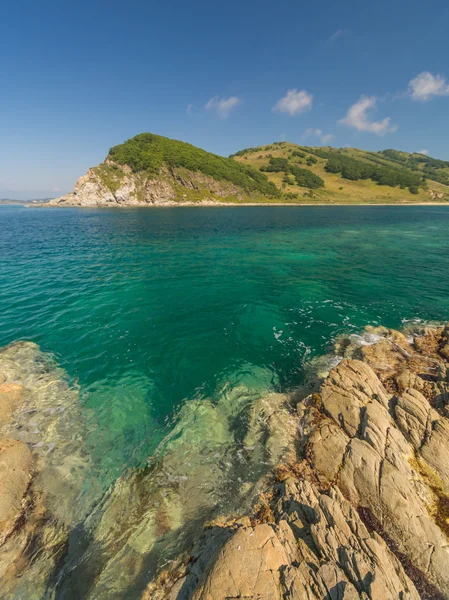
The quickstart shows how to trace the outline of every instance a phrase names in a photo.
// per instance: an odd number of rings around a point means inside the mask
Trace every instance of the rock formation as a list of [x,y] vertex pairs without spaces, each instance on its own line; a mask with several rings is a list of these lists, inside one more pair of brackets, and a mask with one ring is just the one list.
[[129,206],[137,207],[146,205],[165,206],[184,204],[215,204],[230,197],[243,199],[247,196],[242,189],[228,182],[216,180],[199,172],[194,172],[179,168],[170,169],[162,168],[159,176],[149,176],[144,173],[135,173],[126,165],[118,165],[109,159],[101,165],[92,168],[78,180],[73,191],[62,197],[51,200],[49,204],[55,206],[102,206],[106,207]]
[[43,356],[34,344],[20,342],[0,351],[0,589],[1,598],[43,598],[175,600],[325,600],[419,600],[449,599],[449,327],[412,327],[402,333],[384,328],[368,328],[362,336],[338,339],[329,372],[323,372],[324,361],[315,362],[321,376],[310,380],[307,390],[257,397],[243,387],[224,394],[218,402],[192,401],[183,407],[177,424],[144,469],[127,471],[86,517],[86,501],[78,502],[84,470],[90,465],[80,440],[81,422],[76,389],[70,388],[53,363]]
[[297,456],[294,461],[278,467],[249,518],[230,521],[227,525],[206,530],[191,552],[150,583],[142,598],[146,600],[224,600],[229,598],[268,599],[378,599],[449,598],[449,472],[449,372],[447,358],[449,327],[424,329],[412,337],[382,328],[367,330],[375,344],[363,345],[339,342],[345,357],[327,376],[317,390],[297,403]]

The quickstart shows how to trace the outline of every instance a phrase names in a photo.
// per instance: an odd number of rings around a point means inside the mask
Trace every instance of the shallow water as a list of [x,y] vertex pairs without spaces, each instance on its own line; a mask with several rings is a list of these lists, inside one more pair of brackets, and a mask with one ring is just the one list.
[[20,338],[37,342],[43,351],[53,352],[74,381],[79,381],[83,401],[95,418],[92,435],[97,475],[106,487],[127,466],[137,464],[148,456],[171,427],[173,414],[189,399],[217,398],[224,385],[245,385],[251,389],[285,391],[300,382],[305,361],[324,352],[338,333],[356,331],[368,323],[399,327],[406,319],[448,319],[449,307],[449,207],[278,207],[122,209],[28,209],[16,205],[0,208],[0,346]]

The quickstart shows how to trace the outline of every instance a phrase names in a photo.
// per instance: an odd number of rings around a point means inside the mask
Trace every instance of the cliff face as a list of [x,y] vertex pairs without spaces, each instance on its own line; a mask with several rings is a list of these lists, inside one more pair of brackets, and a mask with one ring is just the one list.
[[[145,600],[227,600],[234,597],[256,600],[369,600],[449,599],[449,325],[403,332],[369,327],[362,338],[341,339],[336,346],[337,366],[292,395],[274,394],[255,399],[244,387],[214,403],[202,399],[184,405],[177,425],[144,470],[126,472],[100,502],[93,496],[89,518],[75,511],[90,505],[82,498],[82,473],[89,472],[89,457],[82,453],[83,426],[76,390],[70,389],[56,367],[32,344],[20,342],[0,351],[0,597],[93,599],[141,597]],[[226,488],[238,500],[226,514],[216,510]],[[255,478],[242,484],[239,470],[245,461]],[[246,424],[239,448],[232,443],[237,417],[241,437],[244,417]],[[169,552],[184,537],[183,551]],[[83,538],[84,550],[72,542]]]
[[176,168],[170,169],[163,167],[157,177],[148,175],[144,173],[135,173],[126,165],[119,165],[108,159],[105,163],[91,169],[79,179],[73,191],[65,196],[51,200],[49,205],[60,206],[115,206],[176,205],[180,203],[211,204],[227,200],[243,200],[246,196],[244,191],[239,187],[228,182],[218,181],[199,172],[193,172],[183,168]]

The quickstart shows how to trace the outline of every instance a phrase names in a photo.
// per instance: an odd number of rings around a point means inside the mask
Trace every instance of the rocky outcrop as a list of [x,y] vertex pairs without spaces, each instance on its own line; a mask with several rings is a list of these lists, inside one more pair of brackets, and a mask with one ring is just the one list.
[[8,600],[45,598],[175,600],[334,600],[449,600],[449,328],[445,327],[415,327],[399,332],[384,328],[367,328],[363,335],[337,340],[335,355],[315,362],[316,377],[292,394],[259,394],[242,386],[223,388],[215,401],[193,400],[183,406],[174,427],[142,469],[126,471],[104,496],[86,497],[85,474],[92,467],[83,443],[83,428],[77,389],[69,386],[62,371],[32,343],[18,342],[0,351],[0,596]]
[[431,189],[430,191],[429,189],[429,195],[432,200],[441,200],[445,198],[445,194],[443,192],[439,192]]
[[108,207],[157,205],[155,206],[186,204],[214,204],[228,197],[235,197],[241,199],[246,195],[242,189],[228,182],[218,181],[199,172],[194,172],[179,168],[174,169],[162,168],[157,177],[149,176],[144,173],[133,173],[127,165],[119,165],[108,159],[105,163],[91,169],[77,181],[73,192],[59,198],[51,200],[49,204],[53,206],[103,206]]
[[194,551],[191,565],[172,587],[163,589],[160,581],[150,585],[143,596],[143,600],[191,598],[195,600],[222,600],[230,598],[242,598],[272,600],[315,598],[400,598],[419,599],[419,594],[398,560],[388,548],[380,536],[370,534],[356,511],[343,497],[337,488],[325,494],[318,492],[314,484],[291,476],[277,486],[274,507],[274,522],[235,526],[228,534],[228,539],[221,539],[215,531],[207,532],[198,549]]
[[438,327],[405,334],[383,328],[368,329],[363,343],[339,340],[338,350],[344,355],[315,391],[297,403],[297,456],[292,462],[278,468],[249,519],[237,519],[224,527],[208,529],[189,555],[183,557],[148,586],[142,599],[201,600],[224,600],[230,598],[268,599],[381,598],[449,598],[449,372],[446,354],[449,328]]

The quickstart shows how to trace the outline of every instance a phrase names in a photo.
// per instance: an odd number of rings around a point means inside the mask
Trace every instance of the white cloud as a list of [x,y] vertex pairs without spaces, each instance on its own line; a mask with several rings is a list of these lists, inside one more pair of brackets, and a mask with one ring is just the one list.
[[418,154],[427,155],[429,154],[429,150],[427,149],[422,149],[417,152]]
[[433,75],[429,72],[422,72],[409,82],[409,92],[414,100],[423,101],[427,101],[433,96],[449,96],[449,85],[445,78],[440,75]]
[[359,100],[353,105],[349,109],[345,117],[337,122],[338,123],[352,127],[360,131],[370,132],[379,135],[384,135],[388,133],[394,132],[398,129],[397,125],[391,125],[391,118],[389,117],[379,121],[371,121],[368,115],[368,111],[376,107],[376,97],[361,96]]
[[326,145],[327,144],[332,140],[334,136],[331,134],[326,134],[320,129],[308,128],[304,133],[302,137],[304,140],[310,137],[314,136],[319,137],[322,143]]
[[287,91],[286,95],[278,101],[272,110],[275,112],[287,113],[289,116],[293,116],[301,112],[312,109],[313,95],[309,94],[306,90],[301,90],[293,89]]
[[342,29],[338,29],[328,38],[328,42],[331,43],[332,43],[338,39],[348,34],[349,32],[348,30]]
[[186,110],[187,114],[191,114],[194,107],[194,105],[192,104],[188,104],[188,105]]
[[323,134],[321,138],[321,141],[324,143],[322,144],[327,144],[332,140],[334,136],[331,134]]
[[221,119],[226,119],[234,108],[242,102],[238,97],[232,96],[228,98],[220,98],[217,96],[209,99],[205,106],[206,109],[216,111],[218,115]]

